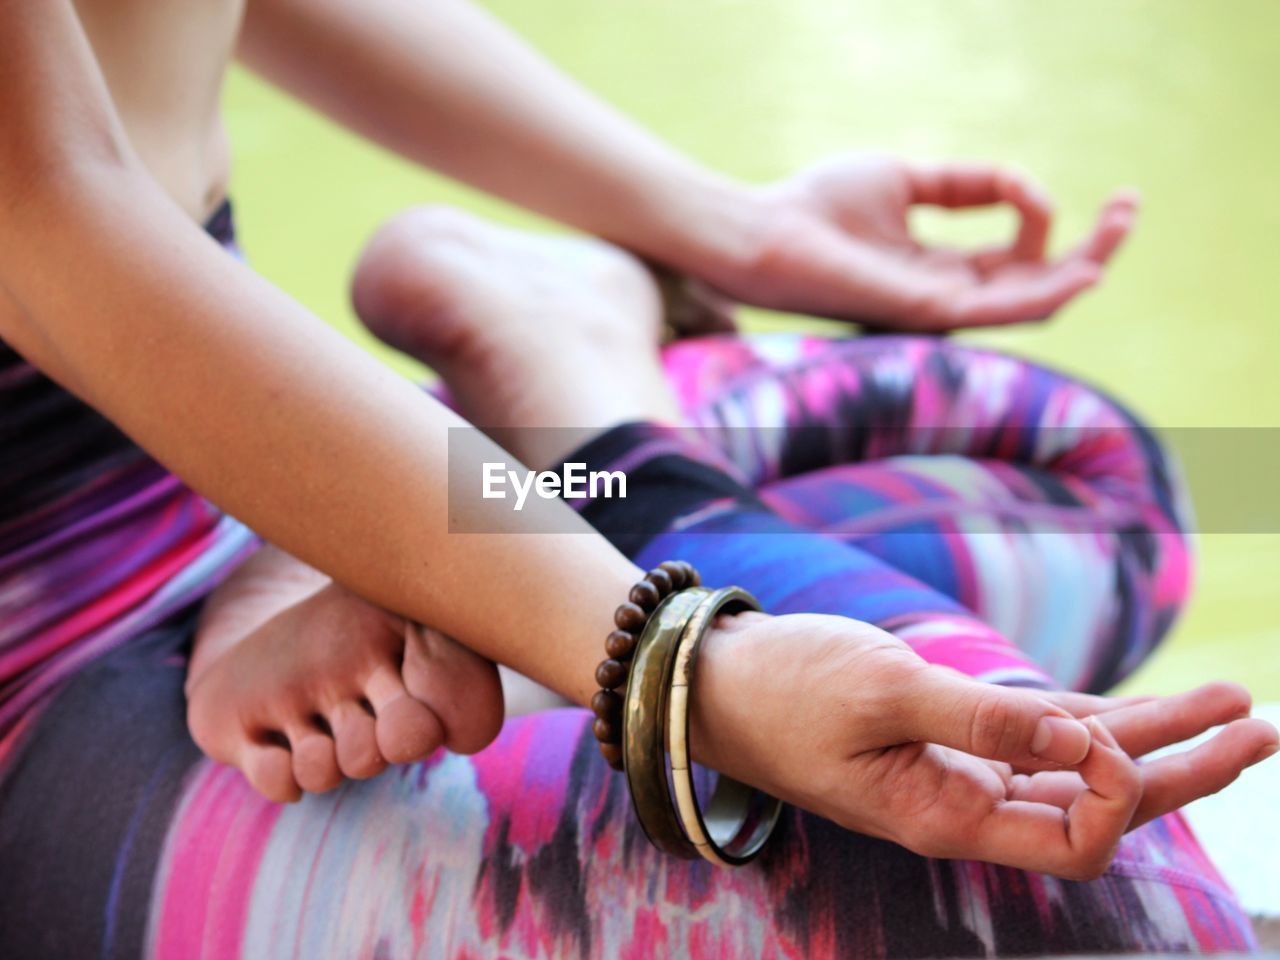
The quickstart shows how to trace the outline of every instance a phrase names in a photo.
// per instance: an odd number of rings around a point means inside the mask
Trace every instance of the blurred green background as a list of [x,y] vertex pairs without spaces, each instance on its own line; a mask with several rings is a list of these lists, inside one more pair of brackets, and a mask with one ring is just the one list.
[[[1045,182],[1059,202],[1058,247],[1074,242],[1113,186],[1136,185],[1145,199],[1138,229],[1104,286],[1045,325],[969,335],[971,339],[1043,360],[1103,384],[1160,427],[1279,427],[1280,291],[1280,114],[1274,103],[1280,80],[1273,39],[1280,35],[1280,5],[1270,0],[1210,4],[1197,0],[859,0],[490,0],[488,7],[570,74],[685,151],[716,168],[754,181],[779,177],[827,153],[876,148],[919,158],[992,158],[1024,166]],[[423,372],[362,336],[347,304],[346,279],[363,240],[384,217],[413,202],[448,201],[511,223],[547,228],[530,217],[412,167],[346,134],[241,72],[231,81],[226,103],[237,162],[233,185],[245,247],[259,270],[344,332],[410,375]],[[1199,590],[1172,637],[1126,689],[1163,693],[1216,676],[1242,681],[1261,699],[1280,700],[1280,535],[1207,533],[1200,536]],[[1012,220],[995,212],[920,224],[933,236],[976,241],[1006,233]],[[752,312],[747,328],[772,329],[808,322]]]

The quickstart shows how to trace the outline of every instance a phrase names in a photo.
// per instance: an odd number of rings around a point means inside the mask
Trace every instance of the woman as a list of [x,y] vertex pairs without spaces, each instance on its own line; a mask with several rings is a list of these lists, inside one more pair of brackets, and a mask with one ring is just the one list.
[[[343,737],[312,688],[289,700],[315,671],[293,654],[326,632],[337,660],[383,637],[357,692],[329,682],[325,707],[369,703],[373,730],[348,709],[353,777],[445,742],[474,747],[492,734],[493,716],[450,701],[460,679],[492,691],[481,657],[499,661],[583,704],[609,613],[640,571],[602,539],[571,531],[522,537],[532,522],[579,530],[556,504],[525,520],[443,490],[448,415],[342,343],[192,227],[219,207],[225,170],[216,95],[242,12],[234,5],[60,4],[0,7],[8,136],[1,147],[0,334],[26,361],[5,357],[10,474],[6,478],[4,771],[0,811],[6,869],[4,945],[16,955],[216,951],[248,955],[465,952],[474,944],[535,953],[657,948],[666,925],[653,884],[665,877],[682,908],[725,895],[727,910],[679,912],[692,950],[711,924],[746,943],[819,950],[856,940],[895,953],[921,916],[851,917],[829,898],[884,886],[874,876],[949,874],[935,889],[963,913],[919,951],[1004,945],[1015,928],[1001,916],[975,920],[977,889],[996,885],[1000,904],[1042,903],[1051,881],[985,867],[957,886],[954,869],[806,818],[766,873],[713,877],[639,849],[619,792],[581,752],[582,714],[547,713],[511,726],[507,735],[533,737],[527,777],[506,750],[477,792],[477,769],[456,758],[400,770],[286,813],[251,796],[238,772],[199,763],[181,727],[183,657],[195,604],[252,549],[252,538],[192,489],[344,587],[324,586],[283,559],[293,589],[210,612],[204,670],[192,665],[190,709],[196,736],[270,794],[331,786]],[[641,465],[644,500],[705,509],[733,535],[775,530],[793,569],[830,570],[858,589],[760,588],[771,611],[828,611],[833,618],[741,616],[718,624],[708,639],[694,694],[694,748],[704,761],[841,823],[936,856],[980,858],[1080,877],[1100,874],[1125,831],[1223,783],[1275,745],[1271,727],[1239,718],[1189,762],[1136,767],[1129,756],[1248,711],[1242,692],[1219,686],[1155,704],[1115,704],[977,683],[954,671],[1044,683],[989,627],[872,554],[801,533],[728,473],[683,449]],[[731,185],[670,154],[564,84],[471,8],[263,2],[250,4],[239,43],[249,62],[407,154],[691,273],[744,300],[933,328],[1043,316],[1090,283],[1127,229],[1131,206],[1120,198],[1077,254],[1044,264],[1045,205],[1022,181],[980,170],[902,171],[881,180],[847,164],[769,192]],[[1146,946],[1244,946],[1248,928],[1178,822],[1168,820],[1131,837],[1111,874],[1045,911],[1028,943],[1055,950],[1069,931],[1105,929],[1098,904],[1137,904],[1106,942]],[[498,428],[553,423],[595,428],[605,449],[649,437],[612,427],[676,417],[652,364],[636,366],[637,393],[584,380],[562,408],[505,404],[479,347],[477,378],[498,406],[471,412]],[[1009,250],[968,260],[921,252],[868,210],[865,190],[899,214],[910,202],[1015,202],[1026,224]],[[419,336],[417,271],[397,268],[419,245],[389,242],[369,260],[367,313]],[[589,877],[562,844],[529,842],[553,815],[560,829],[632,859],[626,872]],[[610,346],[646,327],[639,310],[575,330],[569,341]],[[851,877],[788,860],[805,848],[871,867]],[[750,564],[732,550],[697,558],[717,578],[749,579]],[[483,339],[459,321],[452,341],[431,340],[443,369]],[[726,924],[781,878],[790,890],[750,922]],[[1156,482],[1145,515],[1167,539],[1172,515]],[[458,515],[498,527],[484,538],[448,534]],[[625,910],[590,909],[611,875]],[[836,663],[850,690],[816,683],[817,667]],[[500,310],[444,312],[490,319],[515,342]],[[516,448],[518,456],[548,463],[565,450]],[[226,214],[209,219],[209,234],[230,244]],[[892,626],[935,666],[865,620]],[[260,713],[290,701],[278,731]],[[824,920],[788,921],[796,903]],[[320,843],[303,869],[297,843]],[[398,627],[429,622],[438,635]]]

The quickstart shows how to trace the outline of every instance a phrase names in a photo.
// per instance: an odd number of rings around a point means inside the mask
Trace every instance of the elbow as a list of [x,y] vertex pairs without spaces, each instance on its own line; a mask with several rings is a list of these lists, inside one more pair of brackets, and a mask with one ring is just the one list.
[[126,155],[100,151],[28,150],[5,149],[0,164],[0,337],[33,361],[46,350],[45,335],[36,320],[38,304],[60,286],[57,279],[66,261],[82,248],[90,231],[101,229],[103,199],[120,197],[138,180],[137,169]]
[[98,213],[106,201],[111,205],[149,183],[150,178],[126,157],[89,153],[77,155],[59,151],[30,151],[18,161],[0,166],[0,287],[8,287],[10,296],[20,299],[29,279],[44,272],[36,268],[43,257],[56,259],[75,249],[85,230],[100,230],[102,218]]
[[72,203],[122,180],[134,172],[133,164],[122,154],[95,152],[79,154],[63,150],[33,150],[21,151],[20,156],[5,158],[9,161],[0,164],[0,233],[18,229],[32,216],[46,216],[63,203]]
[[33,210],[43,213],[48,204],[78,197],[138,172],[140,166],[123,131],[112,117],[78,118],[66,115],[84,113],[70,108],[42,118],[44,122],[17,122],[14,136],[6,136],[0,144],[0,231],[7,230],[6,224],[17,226],[24,215]]

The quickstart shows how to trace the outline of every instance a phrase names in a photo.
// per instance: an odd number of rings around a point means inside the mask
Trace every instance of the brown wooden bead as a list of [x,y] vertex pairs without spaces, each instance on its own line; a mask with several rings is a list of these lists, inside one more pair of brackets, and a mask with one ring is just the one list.
[[619,606],[615,611],[614,622],[619,629],[634,632],[638,632],[644,627],[649,615],[639,606],[629,601]]
[[607,701],[603,698],[596,715],[620,726],[624,705],[623,694],[607,691],[612,695]]
[[682,587],[686,588],[698,586],[701,582],[699,574],[693,566],[685,561],[684,560],[668,561],[671,566],[680,570],[683,581]]
[[621,744],[615,743],[608,743],[602,742],[598,744],[601,753],[605,759],[613,769],[620,771],[624,769]]
[[655,568],[647,572],[644,579],[654,585],[663,597],[669,594],[673,588],[672,580],[670,576],[666,571],[659,568]]
[[606,637],[605,648],[608,656],[613,659],[623,661],[629,660],[633,653],[637,642],[637,636],[629,631],[615,630]]
[[629,669],[626,663],[611,658],[601,662],[596,670],[595,676],[597,684],[605,690],[613,690],[623,685],[628,677]]
[[629,601],[637,605],[647,612],[652,612],[661,600],[663,596],[655,585],[647,581],[643,580],[633,585],[628,596]]
[[673,590],[678,590],[683,589],[686,585],[687,574],[683,566],[679,563],[675,561],[665,561],[660,563],[658,568],[665,572],[671,579]]
[[606,719],[613,719],[621,716],[622,704],[622,698],[617,694],[607,690],[599,690],[594,694],[590,703],[590,708],[597,718]]
[[623,699],[616,691],[628,682],[629,662],[635,654],[639,634],[645,629],[651,613],[673,592],[700,585],[701,579],[694,567],[685,561],[666,561],[646,573],[643,579],[632,586],[628,594],[628,601],[615,609],[614,617],[616,628],[607,637],[605,643],[608,658],[596,667],[596,679],[602,688],[592,697],[591,708],[594,714],[593,733],[600,742],[601,753],[612,768],[624,770],[621,747]]
[[602,743],[621,743],[621,731],[620,726],[598,716],[593,722],[592,730],[597,740]]

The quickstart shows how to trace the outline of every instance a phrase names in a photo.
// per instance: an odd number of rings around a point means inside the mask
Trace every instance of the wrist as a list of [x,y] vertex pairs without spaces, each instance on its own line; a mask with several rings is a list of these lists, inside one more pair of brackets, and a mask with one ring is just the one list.
[[671,268],[719,287],[732,286],[734,278],[749,270],[758,249],[758,237],[767,215],[767,197],[762,189],[706,171],[698,171],[658,191],[649,201],[654,212],[652,229],[643,236],[623,240],[624,245]]
[[769,615],[755,612],[719,616],[701,641],[691,679],[689,714],[690,749],[695,762],[743,780],[749,772],[743,769],[745,739],[750,733],[752,709],[749,694],[750,686],[743,674],[751,659],[749,637],[745,634],[750,628],[770,619]]

